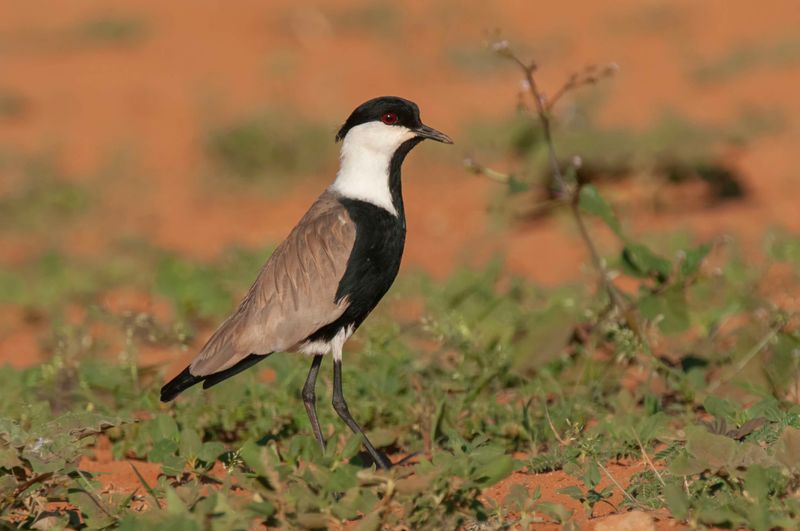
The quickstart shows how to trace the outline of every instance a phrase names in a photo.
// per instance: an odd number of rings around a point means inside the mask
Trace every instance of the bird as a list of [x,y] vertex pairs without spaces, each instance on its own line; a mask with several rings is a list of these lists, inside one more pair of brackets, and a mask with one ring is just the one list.
[[301,395],[314,435],[324,453],[326,444],[316,413],[316,380],[324,356],[330,353],[333,359],[333,382],[332,405],[337,414],[352,431],[360,435],[363,444],[377,466],[386,470],[393,465],[386,456],[377,451],[350,412],[342,390],[342,347],[382,299],[398,275],[406,238],[406,224],[401,181],[401,166],[409,152],[425,139],[452,145],[451,137],[422,123],[417,104],[401,97],[381,96],[367,101],[355,108],[338,131],[334,140],[341,143],[339,169],[333,182],[316,200],[285,239],[270,256],[234,312],[222,322],[188,366],[161,388],[160,401],[168,403],[189,387],[201,383],[207,389],[249,368],[274,353],[291,352],[310,355],[311,364]]

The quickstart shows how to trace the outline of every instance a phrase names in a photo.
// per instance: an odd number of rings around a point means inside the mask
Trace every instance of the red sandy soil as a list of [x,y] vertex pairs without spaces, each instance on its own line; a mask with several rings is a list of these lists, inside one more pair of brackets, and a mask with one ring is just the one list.
[[[202,154],[202,139],[210,123],[272,107],[336,122],[361,101],[379,94],[399,94],[419,102],[426,121],[456,137],[456,147],[423,145],[404,166],[409,236],[404,268],[421,268],[442,277],[458,264],[479,264],[494,252],[503,252],[509,269],[548,284],[579,278],[586,258],[571,225],[558,217],[502,231],[489,228],[487,202],[498,186],[465,173],[458,162],[472,147],[457,134],[474,119],[508,116],[513,111],[519,75],[511,66],[475,74],[457,69],[448,58],[448,49],[480,49],[488,31],[498,28],[514,42],[542,51],[540,84],[551,91],[579,66],[615,61],[622,69],[607,86],[608,99],[600,115],[604,124],[643,128],[667,109],[677,109],[688,118],[723,124],[735,119],[742,108],[756,105],[779,110],[787,125],[781,132],[754,141],[729,159],[744,176],[749,193],[745,200],[709,209],[674,209],[663,214],[624,205],[622,215],[635,232],[667,232],[685,229],[701,238],[730,233],[755,246],[766,228],[778,225],[800,230],[794,151],[798,143],[800,63],[760,64],[720,82],[698,85],[686,72],[701,61],[719,60],[740,46],[776,43],[796,36],[800,13],[795,0],[765,0],[756,5],[746,0],[662,1],[617,0],[548,2],[408,1],[382,15],[397,20],[356,27],[342,23],[344,14],[366,4],[348,0],[299,5],[288,0],[224,2],[215,1],[83,0],[53,5],[43,0],[0,3],[0,89],[23,98],[22,115],[0,120],[0,146],[25,152],[56,151],[67,178],[90,184],[98,195],[90,215],[33,240],[26,232],[0,228],[0,264],[16,264],[52,245],[78,255],[103,256],[112,242],[130,236],[203,258],[212,258],[231,243],[258,247],[283,237],[335,171],[335,160],[326,174],[303,180],[272,196],[237,187],[209,186],[209,168]],[[41,343],[47,324],[17,308],[0,308],[0,362],[23,366],[46,360]],[[83,21],[108,14],[143,21],[144,34],[131,42],[81,44],[67,37]],[[518,473],[486,494],[500,499],[514,481],[542,487],[544,497],[583,511],[553,491],[569,481],[562,473],[531,475]],[[123,490],[139,484],[127,464],[111,461],[98,447],[96,459],[84,461],[86,469],[107,472],[104,481]],[[148,311],[169,317],[165,303],[122,290],[108,295],[109,307]],[[99,181],[92,176],[116,157],[129,161],[120,178]],[[172,350],[147,354],[155,362],[168,356],[176,367],[190,354]],[[609,469],[623,484],[641,465],[610,465]],[[20,184],[0,174],[0,194]],[[143,462],[138,466],[150,481],[156,471]],[[626,190],[611,191],[625,205]]]
[[134,466],[148,486],[153,487],[157,482],[160,471],[161,465],[137,460],[114,460],[111,451],[111,443],[106,437],[100,437],[94,447],[91,455],[83,457],[79,463],[80,469],[90,474],[102,484],[101,493],[110,492],[120,492],[129,494],[137,491],[143,501],[143,505],[148,506],[155,503],[147,495],[146,489],[134,472]]
[[[568,496],[557,491],[569,486],[583,486],[579,481],[561,471],[534,474],[518,471],[505,480],[488,489],[484,494],[486,498],[501,502],[509,493],[513,485],[522,485],[532,494],[538,487],[542,495],[539,501],[558,503],[573,511],[573,521],[582,529],[593,529],[595,525],[611,515],[624,513],[615,513],[614,508],[605,503],[600,503],[595,506],[591,517],[587,516],[581,504]],[[642,462],[627,462],[623,463],[610,463],[605,467],[609,474],[621,485],[627,486],[632,476],[645,470],[647,466]],[[650,513],[658,530],[683,529],[681,525],[669,517],[667,511],[654,511]],[[624,500],[624,496],[616,487],[613,494],[608,501],[618,508]],[[562,529],[561,525],[553,523],[551,524],[537,524],[535,528],[539,531],[556,531]],[[601,490],[614,484],[605,474],[596,489]]]

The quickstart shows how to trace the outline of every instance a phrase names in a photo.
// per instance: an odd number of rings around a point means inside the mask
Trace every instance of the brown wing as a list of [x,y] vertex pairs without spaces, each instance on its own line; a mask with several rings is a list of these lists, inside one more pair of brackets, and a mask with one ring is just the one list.
[[290,350],[321,327],[334,321],[344,312],[348,305],[346,300],[335,303],[335,296],[339,282],[344,274],[355,239],[355,225],[334,194],[326,191],[316,201],[283,243],[278,247],[261,270],[256,280],[234,314],[222,323],[190,365],[190,374],[197,376],[206,376],[229,368],[252,353],[259,354]]

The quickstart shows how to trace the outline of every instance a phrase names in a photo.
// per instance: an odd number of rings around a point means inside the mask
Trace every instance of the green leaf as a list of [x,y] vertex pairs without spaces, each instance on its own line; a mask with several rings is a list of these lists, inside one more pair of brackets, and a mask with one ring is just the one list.
[[512,457],[508,455],[501,455],[494,459],[479,466],[472,475],[475,479],[476,483],[483,487],[488,487],[500,481],[510,475],[514,468],[514,461]]
[[179,475],[183,471],[185,460],[177,455],[178,445],[176,441],[171,439],[159,439],[153,446],[148,455],[148,461],[162,464],[162,469],[165,474],[173,476]]
[[18,482],[15,477],[11,474],[4,474],[0,476],[0,496],[6,497],[7,495],[10,499],[12,493],[18,488]]
[[168,486],[165,490],[166,505],[166,509],[168,513],[173,514],[182,514],[186,512],[186,506],[174,488]]
[[685,258],[683,260],[680,267],[681,275],[684,279],[693,275],[698,271],[703,261],[712,249],[711,244],[703,244],[686,252]]
[[542,502],[537,504],[537,508],[543,513],[552,518],[558,523],[563,524],[569,521],[572,517],[573,511],[568,509],[563,505],[551,502]]
[[524,508],[526,503],[531,496],[530,495],[527,488],[523,485],[517,484],[513,484],[509,490],[509,492],[505,497],[503,501],[504,505],[515,505],[518,511]]
[[664,489],[664,497],[667,506],[675,518],[682,520],[686,519],[688,517],[690,506],[690,501],[680,483],[676,482],[670,482],[665,484]]
[[665,281],[668,277],[672,270],[672,265],[670,261],[656,254],[643,244],[639,243],[629,242],[624,248],[622,252],[622,262],[629,274],[643,278],[655,276],[660,282]]
[[569,496],[574,499],[580,501],[586,498],[584,491],[578,487],[573,485],[559,489],[557,492]]
[[173,418],[167,414],[161,413],[151,422],[151,434],[154,441],[161,439],[171,439],[177,441],[179,432],[177,424]]
[[325,514],[313,512],[308,512],[304,513],[299,513],[296,517],[299,524],[306,529],[327,529],[329,525],[329,519]]
[[265,518],[268,518],[275,514],[276,510],[274,505],[268,501],[262,501],[258,502],[253,502],[245,506],[250,510],[259,515]]
[[390,446],[396,442],[398,437],[398,433],[397,430],[390,428],[381,428],[369,431],[369,439],[376,448],[384,448]]
[[600,194],[598,190],[595,186],[589,184],[581,187],[579,194],[579,207],[586,212],[601,218],[610,229],[621,238],[623,237],[620,223],[609,204]]
[[718,419],[729,421],[733,421],[741,408],[734,404],[728,400],[713,395],[709,395],[704,401],[703,406],[706,411]]
[[203,443],[200,451],[197,456],[202,461],[210,465],[214,463],[220,455],[222,455],[226,450],[224,445],[217,441],[208,441],[210,442]]
[[525,192],[530,189],[530,183],[523,181],[519,179],[514,175],[510,173],[508,180],[508,190],[509,194],[513,195]]
[[586,471],[583,477],[584,484],[590,489],[594,489],[599,483],[601,478],[599,468],[595,461],[589,461],[586,466]]
[[18,451],[11,447],[8,446],[4,447],[0,447],[0,468],[10,469],[18,466],[22,466],[22,462],[20,461]]
[[381,511],[377,510],[370,513],[364,516],[357,526],[355,531],[378,531],[381,527]]
[[744,485],[746,491],[755,499],[766,504],[769,493],[769,480],[767,472],[764,467],[757,465],[753,465],[748,468],[745,474]]
[[693,456],[706,464],[709,469],[716,470],[724,467],[734,462],[740,445],[735,441],[725,436],[710,433],[704,427],[696,426],[691,426],[686,428],[687,436],[686,449]]
[[796,473],[800,471],[800,430],[792,427],[787,427],[781,435],[776,445],[775,458],[787,469],[792,472]]
[[639,304],[640,311],[644,317],[652,321],[657,319],[660,330],[665,334],[675,334],[683,332],[689,328],[691,323],[685,291],[678,286],[674,286],[661,293],[648,294],[640,299]]
[[361,450],[362,446],[361,436],[357,434],[351,434],[348,438],[341,452],[341,457],[344,459],[349,459],[355,456]]
[[173,439],[160,439],[154,443],[153,447],[148,454],[148,461],[160,463],[175,455],[178,449],[178,445]]
[[179,452],[182,457],[189,458],[195,458],[199,456],[203,444],[201,438],[195,430],[188,428],[184,428],[181,432],[179,439]]
[[238,453],[238,454],[247,466],[254,471],[257,476],[266,477],[267,473],[267,467],[269,463],[266,448],[257,444],[252,440],[248,440],[243,444]]

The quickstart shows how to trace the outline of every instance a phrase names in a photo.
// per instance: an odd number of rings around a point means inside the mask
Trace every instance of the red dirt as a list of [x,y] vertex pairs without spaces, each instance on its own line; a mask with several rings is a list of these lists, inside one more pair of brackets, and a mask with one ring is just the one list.
[[133,467],[137,469],[148,486],[152,487],[156,484],[160,473],[161,465],[137,460],[114,460],[111,453],[111,443],[104,437],[100,437],[92,450],[93,455],[82,458],[78,467],[83,471],[91,473],[102,485],[101,492],[120,492],[128,494],[137,491],[144,499],[145,505],[153,504],[152,500],[147,495],[147,491],[134,472]]
[[[698,85],[686,73],[700,61],[719,60],[741,45],[773,43],[795,35],[800,19],[795,0],[767,0],[756,5],[746,0],[647,2],[633,0],[533,3],[520,0],[494,4],[475,0],[454,4],[416,0],[391,9],[389,18],[363,27],[347,26],[343,13],[363,5],[353,0],[327,1],[314,8],[285,0],[237,2],[235,6],[213,1],[174,2],[120,0],[111,7],[103,0],[84,0],[52,6],[42,0],[0,3],[0,89],[20,96],[25,104],[21,116],[0,120],[0,146],[26,153],[54,149],[68,179],[89,183],[96,195],[92,213],[37,239],[13,228],[0,227],[0,264],[17,264],[54,244],[73,254],[103,256],[113,242],[130,236],[203,258],[215,257],[228,244],[263,245],[284,236],[335,170],[296,183],[275,198],[236,187],[209,186],[201,141],[209,123],[269,107],[290,108],[292,112],[337,122],[358,102],[382,92],[404,95],[419,102],[427,122],[456,136],[456,147],[425,146],[406,163],[405,188],[410,232],[404,269],[419,267],[443,277],[458,264],[479,264],[494,252],[503,252],[509,269],[548,284],[579,278],[585,258],[571,224],[557,218],[508,230],[490,229],[487,200],[497,186],[464,173],[457,160],[473,147],[457,133],[475,118],[507,116],[512,110],[519,75],[511,67],[474,74],[455,68],[447,55],[453,49],[479,48],[487,30],[498,28],[515,41],[542,50],[540,83],[550,91],[579,65],[616,61],[622,72],[603,90],[609,95],[600,115],[605,124],[644,127],[670,108],[691,118],[726,124],[744,107],[756,105],[777,109],[787,122],[784,130],[749,144],[734,159],[750,192],[748,199],[721,207],[656,213],[637,206],[624,189],[611,192],[623,205],[623,217],[634,232],[663,232],[687,229],[699,239],[728,232],[755,246],[766,228],[777,224],[800,230],[795,164],[791,155],[798,144],[800,65],[797,61],[777,66],[757,65],[724,81]],[[19,308],[1,308],[0,313],[0,362],[20,367],[44,361],[48,355],[40,345],[49,327]],[[143,22],[145,34],[131,42],[87,43],[75,39],[75,28],[84,20],[109,13]],[[553,493],[568,481],[564,474],[515,475],[486,494],[500,499],[514,482],[542,486],[543,497],[575,508],[567,497]],[[108,473],[100,479],[115,489],[139,486],[127,463],[114,461],[98,446],[95,460],[84,460],[82,467]],[[108,308],[147,311],[168,320],[169,306],[138,293],[118,290],[104,296]],[[147,363],[171,358],[173,371],[191,354],[171,349],[144,353]],[[624,484],[641,465],[611,465],[608,470]],[[128,161],[119,177],[103,174],[102,169],[120,158]],[[156,472],[150,464],[136,464],[150,482]],[[0,193],[19,183],[0,181]]]
[[[551,502],[560,504],[573,512],[573,521],[582,529],[591,529],[606,517],[615,514],[614,508],[606,503],[597,503],[590,518],[580,503],[567,495],[558,493],[558,490],[570,486],[585,488],[581,481],[561,471],[536,474],[518,471],[507,479],[488,489],[483,496],[501,504],[514,485],[523,485],[531,494],[538,488],[541,492],[540,502]],[[628,463],[610,463],[605,467],[615,481],[627,489],[632,476],[647,469],[643,462],[630,462]],[[655,521],[657,530],[666,530],[679,529],[684,528],[669,517],[667,511],[652,511],[651,515]],[[624,496],[616,487],[609,501],[618,509],[624,500]],[[563,527],[559,524],[536,524],[537,531],[556,531]],[[601,490],[614,484],[605,474],[596,489]],[[548,520],[544,515],[538,515]]]

